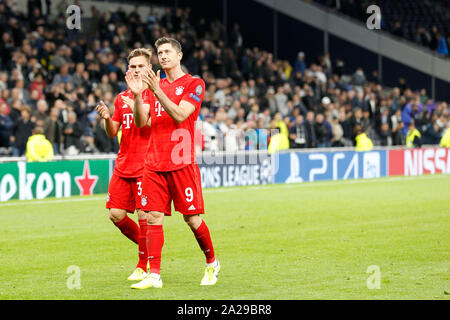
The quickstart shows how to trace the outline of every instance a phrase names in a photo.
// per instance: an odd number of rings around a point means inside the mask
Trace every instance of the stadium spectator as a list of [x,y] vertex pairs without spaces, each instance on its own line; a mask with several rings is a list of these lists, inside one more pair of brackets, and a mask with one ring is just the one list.
[[80,123],[77,122],[77,117],[75,111],[69,111],[67,117],[67,121],[63,127],[64,147],[66,154],[71,155],[78,154],[82,150],[81,137],[83,132]]
[[318,149],[319,148],[324,148],[331,147],[331,144],[332,132],[330,124],[326,121],[323,114],[321,113],[320,113],[316,115],[314,127],[315,135]]
[[411,121],[408,127],[408,130],[406,136],[406,146],[410,148],[421,147],[422,143],[422,139],[421,141],[422,136],[420,132],[416,129],[414,121]]
[[44,131],[42,127],[35,127],[33,130],[33,134],[29,138],[26,145],[26,157],[29,162],[42,162],[51,161],[54,155],[53,152],[53,147],[50,141],[47,140],[44,135]]
[[277,126],[277,120],[272,120],[270,127],[271,136],[270,137],[268,147],[268,154],[272,154],[279,151],[289,149],[289,141],[288,137],[284,134],[283,135],[281,127],[279,121]]
[[344,140],[344,130],[339,120],[338,116],[333,116],[332,119],[331,127],[332,133],[331,146],[334,147],[341,147],[345,146]]
[[205,142],[205,150],[214,151],[215,151],[219,150],[219,144],[218,133],[216,128],[216,124],[214,122],[214,116],[208,113],[205,118],[205,120],[203,123],[202,132]]
[[437,50],[437,53],[444,56],[448,56],[449,54],[447,43],[447,41],[445,37],[439,33],[437,35],[438,42],[436,52]]
[[306,146],[306,130],[304,124],[304,119],[303,117],[300,113],[296,118],[295,125],[290,128],[289,130],[290,148],[305,148]]
[[55,155],[59,153],[62,136],[62,125],[58,118],[59,118],[59,109],[55,108],[50,109],[50,113],[46,120],[44,121],[43,128],[46,139],[50,141],[53,147],[53,151]]
[[274,112],[280,112],[283,116],[287,115],[289,110],[288,109],[286,103],[287,105],[288,98],[286,94],[284,92],[284,88],[281,86],[279,86],[275,95],[274,96],[276,108],[276,111]]
[[362,126],[358,124],[359,125],[356,125],[354,129],[355,133],[355,150],[358,151],[370,151],[373,147],[373,143],[371,140],[363,130]]
[[21,156],[25,154],[26,150],[26,145],[28,138],[32,135],[32,131],[35,127],[35,122],[31,119],[32,113],[31,108],[25,105],[21,109],[21,115],[17,122],[15,123],[12,136],[11,137],[12,143],[13,141],[12,148],[12,156]]
[[33,120],[38,126],[42,127],[42,126],[47,119],[48,117],[48,106],[46,100],[40,99],[42,100],[38,100],[36,104],[36,108],[32,115]]
[[448,124],[444,134],[440,142],[440,146],[443,147],[450,148],[450,124]]
[[12,135],[14,124],[14,123],[11,119],[7,113],[7,106],[5,102],[0,102],[0,148],[8,148],[10,145],[10,138]]
[[305,53],[301,51],[300,51],[297,56],[297,58],[294,65],[294,70],[302,75],[305,73],[306,69],[305,57]]
[[314,112],[310,111],[308,111],[306,115],[306,120],[305,118],[304,124],[306,131],[306,148],[313,148],[317,147],[317,141],[315,133],[315,125],[314,121],[315,117]]
[[385,122],[381,125],[379,134],[380,138],[380,145],[383,146],[391,146],[393,145],[392,132],[387,122]]
[[436,121],[431,124],[428,124],[426,129],[423,135],[423,144],[428,145],[437,145],[440,143],[441,137],[440,128],[437,122]]

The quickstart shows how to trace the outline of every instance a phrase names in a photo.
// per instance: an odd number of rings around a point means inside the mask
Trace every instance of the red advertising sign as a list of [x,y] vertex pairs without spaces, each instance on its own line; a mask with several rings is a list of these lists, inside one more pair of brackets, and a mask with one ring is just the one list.
[[450,173],[450,149],[446,148],[415,148],[413,149],[391,150],[390,149],[388,154],[389,162],[389,176],[394,176],[398,175],[403,176],[412,176],[425,174],[446,173]]

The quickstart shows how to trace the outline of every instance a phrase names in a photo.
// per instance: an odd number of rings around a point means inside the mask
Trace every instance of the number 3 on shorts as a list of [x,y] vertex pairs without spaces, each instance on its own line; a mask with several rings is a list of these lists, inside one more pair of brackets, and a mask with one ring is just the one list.
[[141,196],[142,194],[142,183],[140,180],[138,183],[137,181],[138,192],[138,196]]
[[191,187],[189,187],[185,189],[185,194],[187,203],[188,202],[192,202],[193,198],[193,191]]

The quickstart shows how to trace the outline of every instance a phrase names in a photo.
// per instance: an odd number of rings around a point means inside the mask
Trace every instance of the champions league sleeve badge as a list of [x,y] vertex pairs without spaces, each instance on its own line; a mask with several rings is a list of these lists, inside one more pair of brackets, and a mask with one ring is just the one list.
[[202,94],[202,90],[203,90],[201,85],[198,85],[195,90],[196,95],[199,96]]

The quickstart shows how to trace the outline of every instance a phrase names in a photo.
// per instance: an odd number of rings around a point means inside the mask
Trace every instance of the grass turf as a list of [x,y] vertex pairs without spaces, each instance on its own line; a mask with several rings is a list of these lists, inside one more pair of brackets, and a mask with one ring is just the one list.
[[[162,275],[164,285],[163,289],[132,290],[127,279],[137,263],[137,246],[123,236],[111,223],[104,208],[104,196],[82,197],[28,201],[11,201],[0,205],[0,299],[237,299],[242,300],[289,299],[449,299],[450,283],[450,175],[319,182],[300,184],[226,188],[203,190],[207,212],[204,218],[210,228],[216,253],[223,267],[218,283],[212,287],[199,287],[204,267],[204,258],[190,230],[177,212],[164,220],[165,244],[163,250]],[[380,289],[368,289],[367,280],[371,275],[367,270],[369,266],[378,266],[380,271]],[[81,289],[69,289],[67,285],[73,275],[67,272],[69,266],[79,266]]]

